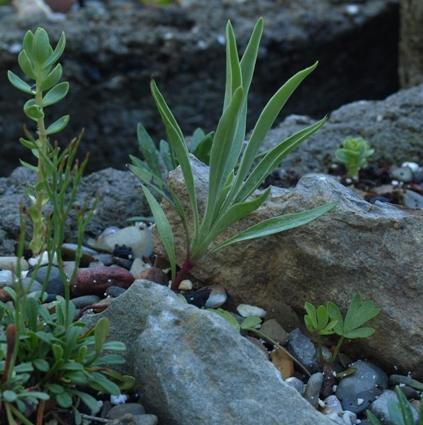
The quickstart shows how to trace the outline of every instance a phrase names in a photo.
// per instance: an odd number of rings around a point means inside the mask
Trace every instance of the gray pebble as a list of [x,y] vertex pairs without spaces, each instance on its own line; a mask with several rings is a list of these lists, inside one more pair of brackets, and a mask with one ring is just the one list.
[[[46,292],[51,295],[59,295],[64,296],[65,292],[64,284],[61,278],[59,270],[57,267],[52,267],[51,270],[46,288]],[[45,280],[47,275],[47,271],[48,267],[46,266],[41,266],[38,270],[34,278],[39,282],[43,284]],[[32,276],[34,271],[31,271],[27,276]]]
[[417,390],[423,390],[423,383],[414,379],[407,375],[407,376],[395,374],[392,374],[389,378],[390,381],[396,384],[404,384],[409,386]]
[[295,377],[290,377],[285,380],[285,383],[294,388],[302,395],[304,391],[304,383],[299,379]]
[[145,414],[145,410],[143,406],[141,404],[137,403],[125,403],[127,404],[123,404],[117,405],[111,408],[107,415],[109,419],[116,419],[121,417],[128,413],[132,414],[133,415],[141,415]]
[[313,407],[317,409],[318,407],[319,396],[323,382],[324,377],[322,372],[317,372],[312,375],[309,379],[304,392],[304,397]]
[[299,329],[295,329],[295,330],[289,333],[288,340],[288,349],[291,354],[308,370],[312,373],[318,370],[318,364],[315,357],[316,355],[316,349],[314,345]]
[[[383,425],[396,425],[391,419],[389,414],[388,405],[388,400],[393,399],[397,401],[397,397],[395,392],[391,390],[385,390],[371,405],[369,410],[379,419],[382,421]],[[416,425],[418,422],[419,416],[417,411],[415,407],[410,404],[414,417],[414,421]]]
[[39,282],[36,280],[29,277],[24,277],[26,278],[22,279],[22,284],[25,291],[29,291],[29,293],[33,293],[37,291],[41,291],[43,287],[43,285]]
[[411,168],[407,166],[403,167],[400,167],[392,170],[391,173],[392,178],[402,182],[411,182],[413,179],[413,173]]
[[371,363],[362,361],[358,361],[351,364],[349,367],[358,369],[353,374],[342,379],[339,383],[336,391],[336,395],[341,401],[344,410],[348,410],[357,414],[365,411],[376,398],[382,394],[382,391],[388,387],[388,377],[384,371]]
[[276,319],[269,319],[271,320],[266,320],[263,324],[261,328],[261,332],[268,336],[268,337],[282,345],[286,345],[287,337],[287,333],[277,321]]
[[1,270],[0,273],[0,287],[8,286],[12,286],[14,281],[14,278],[15,276],[13,272],[9,270]]
[[406,189],[405,191],[401,191],[399,192],[400,198],[400,204],[407,207],[408,208],[419,208],[419,209],[423,208],[423,196],[418,193],[411,190]]
[[110,296],[111,297],[116,298],[120,295],[126,291],[126,289],[124,288],[119,287],[115,286],[111,286],[107,288],[105,292],[106,296]]
[[84,296],[76,297],[71,300],[75,306],[76,308],[81,309],[88,306],[98,303],[101,299],[102,298],[96,295],[86,295]]

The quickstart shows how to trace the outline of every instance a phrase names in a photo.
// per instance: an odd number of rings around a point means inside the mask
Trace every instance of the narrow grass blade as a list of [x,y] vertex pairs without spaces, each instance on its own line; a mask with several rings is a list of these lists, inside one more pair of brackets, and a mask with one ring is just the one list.
[[338,202],[334,202],[303,212],[291,214],[287,214],[265,220],[245,230],[239,234],[218,245],[210,250],[209,253],[215,252],[225,247],[239,242],[263,237],[298,227],[306,224],[321,216],[336,206]]
[[158,158],[158,152],[154,143],[143,125],[139,123],[137,127],[137,137],[140,150],[144,157],[145,162],[148,164],[150,170],[158,177],[162,178],[161,167]]
[[[326,117],[316,123],[296,133],[269,151],[254,169],[240,188],[233,202],[241,202],[248,198],[252,194],[275,167],[294,149],[298,146],[306,139],[320,128],[325,122],[327,119]],[[239,184],[240,180],[239,180],[235,184]],[[230,199],[231,195],[227,197]]]
[[165,248],[171,267],[172,281],[176,278],[176,262],[175,247],[173,235],[171,227],[163,210],[157,201],[147,187],[143,185],[143,190],[150,207],[156,223],[157,229],[160,235],[161,240]]
[[190,200],[194,223],[194,228],[198,230],[199,224],[197,202],[195,190],[195,184],[190,161],[189,154],[183,135],[174,117],[154,81],[152,81],[151,86],[152,94],[163,121],[165,125],[168,137],[168,141],[170,149],[174,149],[182,171],[187,188]]
[[248,174],[255,159],[258,151],[263,141],[278,115],[285,104],[292,94],[303,80],[317,67],[317,61],[314,65],[299,72],[289,79],[275,94],[269,101],[263,110],[254,128],[250,139],[244,153],[238,170],[237,177],[233,190],[235,194],[241,186],[244,180]]

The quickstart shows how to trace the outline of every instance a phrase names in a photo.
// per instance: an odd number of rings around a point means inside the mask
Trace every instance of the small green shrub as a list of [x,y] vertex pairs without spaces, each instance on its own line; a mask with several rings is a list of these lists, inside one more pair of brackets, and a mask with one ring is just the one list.
[[[263,21],[261,18],[256,25],[242,59],[239,60],[234,33],[230,22],[226,28],[227,49],[227,76],[223,112],[214,135],[210,155],[210,168],[207,204],[203,216],[198,209],[194,178],[190,161],[188,148],[181,130],[154,81],[151,84],[152,94],[165,126],[170,149],[174,151],[182,171],[190,201],[192,220],[188,223],[188,212],[184,210],[179,199],[167,184],[158,176],[142,167],[129,165],[129,169],[144,182],[143,189],[155,219],[157,228],[168,255],[172,271],[172,289],[177,290],[185,275],[204,257],[234,243],[270,235],[303,225],[321,216],[335,206],[335,202],[308,211],[271,218],[255,225],[217,245],[210,247],[217,237],[233,224],[259,208],[270,194],[270,187],[255,199],[249,198],[266,177],[285,156],[323,125],[325,118],[293,135],[269,151],[260,161],[256,167],[252,169],[259,148],[283,106],[302,80],[314,70],[317,64],[298,73],[282,86],[270,100],[262,112],[244,150],[248,93],[254,69],[263,28]],[[172,230],[164,212],[150,191],[151,189],[157,192],[176,209],[182,219],[186,238],[186,258],[177,276],[174,241]]]
[[342,148],[336,150],[335,155],[336,159],[341,163],[345,164],[347,171],[347,177],[354,179],[358,179],[358,173],[360,169],[367,165],[367,158],[374,154],[374,150],[370,146],[364,139],[360,138],[354,138],[348,137],[344,142]]

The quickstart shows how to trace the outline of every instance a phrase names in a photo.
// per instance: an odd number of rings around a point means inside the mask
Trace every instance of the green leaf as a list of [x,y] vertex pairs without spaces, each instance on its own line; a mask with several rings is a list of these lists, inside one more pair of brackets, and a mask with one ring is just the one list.
[[4,390],[2,394],[4,400],[9,403],[14,403],[18,398],[18,396],[14,391],[10,390]]
[[199,160],[204,163],[204,164],[209,165],[210,161],[210,154],[213,142],[213,133],[209,133],[202,139],[194,149],[191,149],[192,154],[194,154],[197,158]]
[[30,170],[36,172],[38,171],[38,168],[20,159],[19,160],[21,164],[21,165]]
[[28,328],[34,332],[38,331],[37,330],[38,322],[38,304],[39,306],[38,300],[32,297],[27,297],[26,300],[26,307],[25,312],[28,319]]
[[90,384],[91,388],[108,393],[109,394],[116,395],[120,395],[120,390],[118,386],[114,383],[109,380],[103,375],[99,373],[91,373],[91,375],[93,379],[92,383]]
[[338,202],[334,202],[303,212],[291,214],[287,214],[265,220],[254,225],[235,236],[212,248],[209,253],[215,252],[229,245],[243,241],[267,236],[301,226],[310,222],[321,216],[336,206]]
[[36,102],[34,99],[29,99],[25,104],[23,109],[25,114],[31,119],[37,122],[38,120],[39,119],[44,117],[44,113],[42,109]]
[[353,330],[358,328],[379,314],[380,310],[379,308],[374,308],[374,304],[372,301],[368,300],[362,303],[362,298],[360,294],[356,294],[351,302],[349,307],[345,318],[344,329],[345,332],[348,333]]
[[365,338],[372,335],[375,331],[375,329],[371,328],[361,328],[352,330],[348,332],[345,331],[345,326],[344,329],[344,334],[343,336],[348,339],[363,338]]
[[36,93],[32,90],[30,85],[25,82],[19,77],[9,70],[7,73],[10,83],[16,88],[28,94],[33,95]]
[[[194,152],[198,146],[205,137],[206,136],[204,132],[201,128],[197,128],[194,132],[192,138],[191,137],[190,149],[193,154]],[[198,157],[196,154],[195,157],[196,155],[198,159]]]
[[95,327],[94,333],[95,337],[95,346],[94,346],[97,357],[98,356],[100,355],[103,348],[103,345],[105,342],[110,329],[110,323],[108,319],[103,317],[97,323]]
[[42,100],[43,107],[46,107],[59,102],[61,100],[66,96],[69,90],[69,83],[67,82],[62,82],[53,87],[53,88],[46,93]]
[[36,359],[32,361],[36,369],[42,372],[48,372],[50,368],[50,366],[48,362],[44,359]]
[[31,372],[33,371],[33,367],[31,363],[30,362],[26,362],[15,366],[14,368],[14,372],[19,373]]
[[62,76],[62,67],[59,63],[46,77],[42,82],[39,88],[40,91],[44,91],[48,90],[58,83],[60,79]]
[[56,47],[44,64],[44,67],[48,67],[53,65],[59,59],[63,52],[65,48],[66,44],[66,37],[64,32],[63,31]]
[[93,397],[87,393],[76,390],[73,390],[74,394],[78,396],[83,402],[92,412],[93,416],[94,415],[100,411],[100,407],[97,400]]
[[93,364],[96,366],[104,365],[125,364],[125,359],[123,356],[115,354],[110,354],[97,358]]
[[145,162],[147,163],[149,168],[152,172],[154,174],[160,178],[162,177],[161,167],[159,161],[158,152],[153,141],[144,127],[139,123],[137,127],[137,134],[138,142],[140,150],[144,157]]
[[199,225],[197,202],[195,190],[195,184],[190,161],[189,154],[183,135],[174,117],[159,90],[153,80],[151,84],[151,89],[154,100],[165,125],[168,137],[168,141],[170,148],[174,150],[182,171],[189,196],[193,217],[194,228],[197,229]]
[[70,119],[70,117],[69,115],[65,115],[60,118],[52,124],[46,129],[46,134],[49,135],[54,134],[62,130],[68,123]]
[[20,67],[25,74],[30,78],[36,81],[36,77],[33,66],[25,50],[22,50],[18,56],[18,62]]
[[38,146],[36,142],[31,140],[27,140],[23,138],[20,138],[19,140],[22,145],[29,149],[33,150],[38,148]]
[[67,392],[63,392],[59,394],[54,394],[54,397],[59,405],[60,406],[63,408],[67,408],[71,407],[73,403],[72,396]]
[[256,316],[252,316],[245,318],[241,324],[241,329],[247,330],[248,329],[253,329],[259,324],[262,322],[261,318],[260,318]]
[[143,191],[149,204],[152,213],[154,217],[159,234],[162,242],[165,248],[171,267],[171,271],[172,281],[176,278],[176,262],[175,247],[172,229],[166,216],[163,210],[152,194],[147,187],[143,185]]
[[168,144],[165,140],[161,140],[159,144],[159,148],[160,154],[163,160],[168,171],[170,171],[174,169],[171,158],[170,153],[169,145]]
[[35,59],[32,53],[33,49],[33,44],[34,34],[31,32],[33,31],[28,30],[24,37],[23,42],[23,48],[26,52],[31,62],[34,63],[35,61]]
[[372,425],[381,425],[380,421],[377,418],[370,410],[366,410],[366,414],[371,424]]
[[117,341],[108,341],[103,344],[103,350],[112,351],[124,351],[126,350],[126,346],[123,342]]
[[47,32],[42,28],[38,28],[34,35],[32,46],[32,53],[33,57],[40,67],[44,67],[44,65],[50,53],[50,47],[49,38]]
[[56,360],[56,362],[62,359],[64,351],[62,347],[60,345],[56,344],[52,344],[52,348],[55,360]]
[[337,324],[334,328],[335,333],[341,336],[344,334],[344,323],[342,315],[337,305],[336,305],[332,302],[328,302],[327,305],[327,310],[329,315],[331,319],[337,322]]

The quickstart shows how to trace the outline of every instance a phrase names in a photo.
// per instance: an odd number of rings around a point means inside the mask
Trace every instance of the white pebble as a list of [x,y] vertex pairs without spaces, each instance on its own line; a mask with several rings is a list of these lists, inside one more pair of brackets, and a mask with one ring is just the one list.
[[126,400],[127,400],[127,396],[124,394],[122,394],[118,396],[114,396],[112,395],[110,396],[110,400],[111,404],[115,405],[124,404],[125,404]]
[[264,318],[266,314],[265,310],[259,307],[246,304],[240,304],[237,308],[238,313],[243,317],[258,316],[256,317]]
[[187,279],[186,279],[182,281],[179,287],[180,290],[186,290],[188,291],[192,289],[193,287],[193,285],[191,281]]
[[359,11],[359,7],[356,5],[347,5],[345,9],[348,14],[352,15],[356,15]]
[[413,171],[411,172],[416,172],[418,171],[420,167],[417,163],[413,162],[405,162],[400,166],[403,167],[408,167]]

